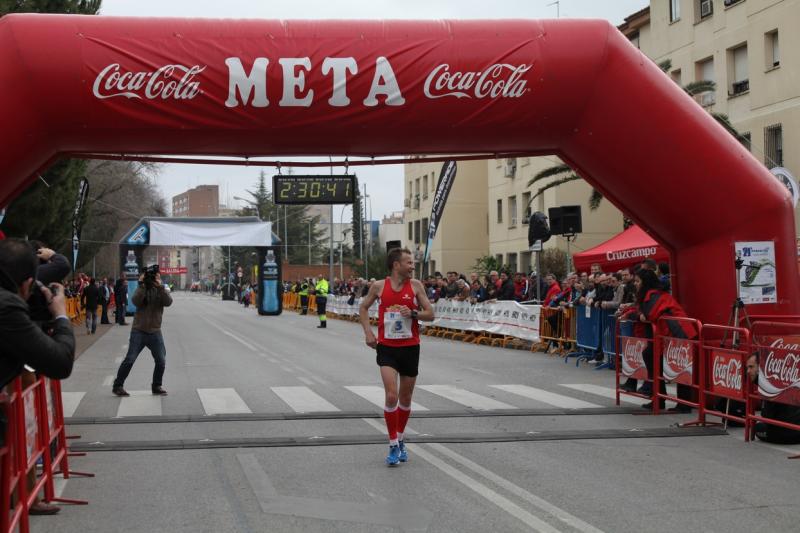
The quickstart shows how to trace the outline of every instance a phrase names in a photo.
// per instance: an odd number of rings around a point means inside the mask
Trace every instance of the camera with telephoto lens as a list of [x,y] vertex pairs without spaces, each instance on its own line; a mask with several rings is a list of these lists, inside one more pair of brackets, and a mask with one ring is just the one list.
[[149,287],[153,285],[156,281],[156,277],[159,273],[159,267],[158,263],[153,265],[149,266],[144,270],[144,276],[143,281],[145,285]]

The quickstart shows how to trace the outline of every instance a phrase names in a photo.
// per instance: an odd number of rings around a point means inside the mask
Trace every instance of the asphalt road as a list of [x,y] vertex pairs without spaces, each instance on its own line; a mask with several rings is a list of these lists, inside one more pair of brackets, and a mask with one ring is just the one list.
[[114,326],[80,357],[72,377],[63,384],[69,434],[80,435],[74,447],[95,450],[71,461],[72,469],[95,472],[96,478],[73,478],[60,485],[64,497],[89,499],[89,506],[66,506],[57,517],[33,517],[33,531],[92,532],[429,531],[433,532],[596,531],[796,531],[800,515],[800,494],[796,489],[800,462],[786,460],[792,449],[742,442],[742,431],[713,432],[700,436],[670,428],[689,416],[638,414],[637,403],[623,403],[624,410],[612,410],[613,373],[575,366],[546,355],[423,337],[421,370],[410,427],[410,461],[396,468],[386,468],[380,385],[374,352],[365,346],[359,324],[330,319],[328,330],[316,330],[317,318],[288,312],[279,317],[258,317],[253,310],[203,295],[176,293],[174,305],[165,312],[163,331],[167,346],[166,398],[149,395],[152,359],[145,349],[125,385],[134,396],[122,400],[111,395],[111,380],[127,347],[129,327]]

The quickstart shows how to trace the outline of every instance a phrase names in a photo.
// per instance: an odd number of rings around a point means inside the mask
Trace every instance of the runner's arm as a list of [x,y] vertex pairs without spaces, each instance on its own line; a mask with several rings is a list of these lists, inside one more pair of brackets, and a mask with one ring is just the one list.
[[412,284],[417,301],[421,310],[417,314],[417,320],[422,321],[433,321],[435,317],[433,308],[427,296],[424,286],[420,280],[412,279]]

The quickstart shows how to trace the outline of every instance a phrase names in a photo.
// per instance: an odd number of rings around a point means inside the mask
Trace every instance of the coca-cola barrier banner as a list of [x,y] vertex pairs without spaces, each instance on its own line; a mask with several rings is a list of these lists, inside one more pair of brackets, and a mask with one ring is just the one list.
[[646,380],[648,376],[644,360],[644,352],[652,341],[647,339],[620,336],[621,363],[621,373],[627,377],[639,380]]
[[793,336],[784,336],[770,339],[768,347],[762,347],[759,352],[759,367],[758,390],[762,397],[769,400],[794,405],[800,405],[800,338]]
[[662,355],[662,370],[664,378],[669,382],[678,383],[688,385],[693,384],[693,366],[695,358],[696,343],[686,339],[667,337],[662,337],[661,341]]
[[742,355],[725,351],[713,350],[708,351],[710,363],[709,389],[713,394],[728,398],[744,400],[745,392],[743,388],[745,369],[742,359]]

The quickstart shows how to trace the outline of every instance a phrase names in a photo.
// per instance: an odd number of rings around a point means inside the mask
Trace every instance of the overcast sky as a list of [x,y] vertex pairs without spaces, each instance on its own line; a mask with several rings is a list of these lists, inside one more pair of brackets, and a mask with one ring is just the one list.
[[[627,16],[649,5],[649,0],[561,0],[557,7],[552,0],[293,0],[103,0],[101,15],[112,16],[232,18],[297,19],[403,19],[556,18],[558,7],[561,18],[604,18],[618,25]],[[171,197],[199,184],[216,184],[220,186],[220,198],[223,203],[230,199],[237,208],[242,203],[232,200],[234,196],[249,197],[244,190],[253,188],[260,169],[210,165],[164,165],[157,181],[171,208]],[[401,165],[355,168],[361,184],[365,183],[371,198],[373,218],[378,219],[389,212],[403,210],[403,170]],[[266,166],[266,175],[271,176],[276,169]],[[336,208],[335,219],[340,218],[341,208]],[[349,219],[349,208],[345,213],[345,219]]]

